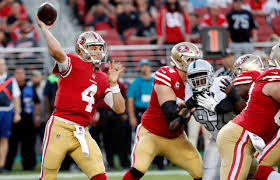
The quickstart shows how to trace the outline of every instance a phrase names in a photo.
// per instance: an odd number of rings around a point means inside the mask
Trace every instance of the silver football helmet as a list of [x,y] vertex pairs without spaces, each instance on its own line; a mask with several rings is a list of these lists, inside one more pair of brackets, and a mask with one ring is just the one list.
[[190,63],[187,69],[187,80],[190,85],[192,88],[193,92],[200,92],[205,90],[209,90],[213,81],[214,72],[213,67],[210,63],[205,60],[201,59],[199,59]]
[[[108,54],[107,51],[107,45],[106,43],[101,36],[97,33],[92,31],[88,31],[81,34],[78,38],[75,45],[75,49],[76,53],[80,56],[81,59],[87,62],[91,62],[94,64],[99,65],[106,62]],[[90,46],[93,45],[98,46],[98,45],[103,47],[102,51],[95,54],[96,57],[97,55],[97,58],[94,58],[90,52],[88,50],[89,46]]]

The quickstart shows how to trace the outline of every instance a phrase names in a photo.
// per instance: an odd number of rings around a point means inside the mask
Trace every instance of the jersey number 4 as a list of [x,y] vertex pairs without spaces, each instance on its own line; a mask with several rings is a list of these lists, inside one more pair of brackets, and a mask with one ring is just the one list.
[[94,94],[95,95],[97,91],[97,86],[94,84],[91,85],[91,86],[86,89],[82,92],[82,100],[88,102],[88,104],[85,109],[85,111],[89,112],[90,113],[91,113],[93,108],[93,104],[95,104]]

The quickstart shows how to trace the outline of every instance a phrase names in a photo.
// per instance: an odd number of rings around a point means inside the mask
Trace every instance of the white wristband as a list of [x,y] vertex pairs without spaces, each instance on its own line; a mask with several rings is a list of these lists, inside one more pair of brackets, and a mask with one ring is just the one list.
[[110,88],[112,93],[120,93],[120,89],[118,84],[112,87],[111,85]]

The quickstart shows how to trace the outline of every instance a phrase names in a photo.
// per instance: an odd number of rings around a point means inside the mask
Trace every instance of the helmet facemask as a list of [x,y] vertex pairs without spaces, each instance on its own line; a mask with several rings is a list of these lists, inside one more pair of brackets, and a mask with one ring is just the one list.
[[213,82],[213,78],[214,72],[212,65],[208,62],[204,60],[200,59],[195,61],[190,64],[187,70],[187,80],[190,85],[194,93],[205,91],[209,91],[210,88]]
[[196,92],[209,91],[210,86],[211,88],[212,77],[207,73],[209,72],[200,72],[196,73],[193,74],[189,75],[188,76],[188,82],[192,88],[193,91]]

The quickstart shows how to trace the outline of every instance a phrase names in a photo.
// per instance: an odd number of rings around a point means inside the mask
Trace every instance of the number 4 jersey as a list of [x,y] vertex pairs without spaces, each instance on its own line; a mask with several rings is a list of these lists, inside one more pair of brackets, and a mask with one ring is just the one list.
[[55,105],[55,109],[53,115],[75,122],[85,127],[91,122],[95,109],[96,103],[100,98],[104,98],[107,93],[111,92],[108,80],[107,75],[99,70],[94,71],[90,63],[84,61],[75,55],[71,53],[67,53],[67,57],[69,58],[67,70],[60,74],[59,69],[57,63],[53,69],[53,73],[60,75],[58,82],[58,89],[56,94]]

